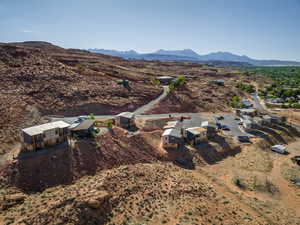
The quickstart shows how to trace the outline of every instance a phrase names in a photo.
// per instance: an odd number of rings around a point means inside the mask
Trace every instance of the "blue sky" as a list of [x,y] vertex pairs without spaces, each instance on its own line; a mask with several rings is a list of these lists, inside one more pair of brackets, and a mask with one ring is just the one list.
[[48,41],[66,48],[99,48],[123,50],[135,49],[140,52],[149,52],[161,49],[181,49],[190,48],[201,54],[218,51],[226,51],[259,59],[283,59],[300,61],[300,0],[154,0],[24,0],[0,0],[0,42],[12,42],[34,40]]

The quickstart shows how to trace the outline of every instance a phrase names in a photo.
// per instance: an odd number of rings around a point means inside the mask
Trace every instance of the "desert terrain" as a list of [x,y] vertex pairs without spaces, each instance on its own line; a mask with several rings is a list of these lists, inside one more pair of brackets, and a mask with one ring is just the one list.
[[[236,87],[237,82],[255,83],[255,79],[244,75],[240,69],[185,62],[167,62],[136,60],[129,60],[73,49],[64,49],[45,42],[27,42],[23,43],[0,44],[0,74],[3,80],[0,85],[0,111],[3,119],[0,125],[1,158],[0,162],[0,224],[28,224],[32,225],[49,224],[171,224],[288,224],[293,225],[300,224],[300,190],[294,182],[300,179],[300,167],[292,162],[289,158],[300,154],[300,133],[290,124],[273,124],[260,129],[257,136],[252,138],[250,143],[240,143],[226,132],[220,131],[206,141],[196,146],[185,144],[174,150],[162,148],[161,137],[166,122],[182,118],[173,116],[161,118],[152,115],[175,113],[234,113],[230,103],[233,97],[250,98],[249,94]],[[86,138],[74,141],[72,147],[61,145],[56,148],[29,154],[20,151],[19,132],[21,128],[46,122],[52,115],[68,117],[92,114],[99,115],[113,115],[125,111],[133,111],[157,98],[163,91],[163,87],[152,83],[152,79],[163,75],[174,76],[185,75],[186,83],[168,92],[166,96],[142,115],[136,119],[137,131],[126,130],[116,126],[106,129],[93,138]],[[278,143],[285,143],[289,154],[283,155],[271,151],[269,147]],[[129,80],[130,89],[120,85],[118,80]],[[215,80],[224,80],[224,86],[212,83]]]

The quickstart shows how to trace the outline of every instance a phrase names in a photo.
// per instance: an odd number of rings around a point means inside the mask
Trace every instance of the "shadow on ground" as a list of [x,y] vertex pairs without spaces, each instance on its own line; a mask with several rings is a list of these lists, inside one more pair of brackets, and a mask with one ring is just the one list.
[[230,156],[234,156],[239,153],[241,152],[241,148],[239,146],[237,147],[233,147],[228,143],[224,137],[216,135],[211,141],[212,142],[217,144],[221,148],[216,148],[216,147],[208,142],[204,142],[195,146],[196,151],[197,149],[197,154],[199,154],[207,164],[211,165],[219,162]]

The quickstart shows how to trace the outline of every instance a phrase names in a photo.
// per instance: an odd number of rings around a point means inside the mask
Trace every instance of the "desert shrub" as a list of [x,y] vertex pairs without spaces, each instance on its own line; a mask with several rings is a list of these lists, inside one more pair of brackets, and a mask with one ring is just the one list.
[[241,178],[237,177],[234,177],[233,179],[233,183],[238,187],[242,189],[246,189],[246,187],[243,182]]
[[89,115],[89,119],[94,120],[95,120],[95,117],[93,113],[90,113]]
[[232,98],[230,102],[230,106],[234,108],[240,108],[244,105],[240,102],[240,97],[239,96],[236,96],[232,97]]
[[110,128],[112,128],[113,124],[113,121],[109,120],[107,123],[107,127]]
[[157,87],[160,86],[160,81],[153,77],[151,77],[150,80],[150,82],[152,85]]
[[247,84],[240,83],[236,85],[236,87],[248,93],[254,93],[255,91],[255,86],[251,85],[252,84],[247,85]]
[[80,64],[77,64],[76,67],[79,71],[86,71],[87,69],[84,65]]

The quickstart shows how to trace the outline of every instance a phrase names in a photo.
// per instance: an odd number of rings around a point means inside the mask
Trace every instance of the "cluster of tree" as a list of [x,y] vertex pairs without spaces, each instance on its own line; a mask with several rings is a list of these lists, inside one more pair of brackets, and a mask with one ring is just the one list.
[[169,91],[171,91],[175,88],[179,86],[185,85],[186,84],[186,80],[185,76],[181,75],[180,75],[178,76],[177,77],[177,78],[169,84]]
[[283,88],[279,85],[277,84],[273,84],[268,86],[263,90],[260,90],[260,95],[263,97],[272,96],[270,97],[279,98],[284,98],[282,99],[290,98],[294,98],[296,99],[299,94],[300,96],[300,88]]
[[238,88],[248,93],[254,93],[255,91],[255,86],[254,86],[250,84],[247,84],[239,83],[235,86]]
[[256,67],[248,70],[249,74],[260,75],[265,76],[272,79],[275,84],[282,86],[287,86],[295,88],[295,87],[299,87],[300,83],[300,67]]
[[282,103],[281,108],[291,108],[300,109],[300,104],[298,103],[291,103],[287,104],[283,104]]
[[239,96],[236,96],[232,97],[232,98],[230,102],[230,106],[234,108],[242,108],[243,106],[243,105],[240,100],[240,97]]

